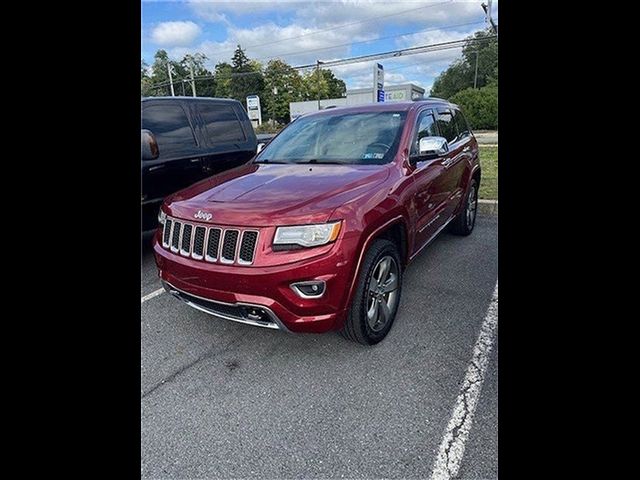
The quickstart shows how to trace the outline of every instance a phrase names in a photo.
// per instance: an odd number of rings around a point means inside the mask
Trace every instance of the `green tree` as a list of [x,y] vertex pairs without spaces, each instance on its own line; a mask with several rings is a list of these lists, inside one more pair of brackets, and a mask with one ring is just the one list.
[[456,93],[470,86],[470,81],[473,87],[473,77],[468,65],[463,58],[456,61],[451,65],[436,78],[431,89],[430,96],[448,99]]
[[321,72],[325,79],[328,87],[327,98],[340,98],[346,96],[346,85],[344,81],[335,77],[334,73],[329,69],[321,69]]
[[232,66],[233,80],[230,84],[230,91],[231,97],[245,104],[246,96],[253,94],[262,96],[264,85],[264,80],[259,63],[250,61],[243,49],[238,45],[232,58]]
[[214,96],[220,98],[231,98],[232,66],[226,62],[223,62],[216,64],[214,73],[215,81],[215,92]]
[[[201,53],[196,53],[192,55],[188,54],[187,53],[180,63],[182,68],[185,72],[189,81],[190,79],[190,69],[192,66],[194,77],[203,76],[209,76],[213,74],[206,68],[204,64],[208,57]],[[215,95],[216,87],[215,80],[208,79],[204,80],[196,80],[196,94],[200,97],[214,97]],[[185,85],[186,89],[187,95],[191,95],[192,93],[190,84]]]
[[304,100],[312,100],[329,98],[328,95],[329,87],[325,77],[319,71],[314,69],[307,72],[303,75]]
[[278,59],[269,61],[264,72],[264,79],[265,81],[262,105],[266,118],[270,118],[280,123],[288,123],[290,118],[289,103],[303,99],[303,81],[298,71],[283,61]]
[[183,66],[178,62],[170,60],[166,51],[161,49],[157,51],[154,57],[154,62],[152,66],[152,73],[150,77],[152,85],[167,83],[167,85],[160,88],[151,88],[152,92],[151,95],[157,96],[166,95],[170,95],[169,77],[167,64],[170,64],[173,68],[174,73],[172,76],[175,92],[177,95],[182,93],[180,82],[181,78],[186,78],[186,72]]
[[303,78],[304,88],[304,100],[316,100],[319,94],[320,99],[340,98],[346,96],[346,86],[343,80],[336,78],[331,69],[324,69],[314,70],[316,69],[306,72]]
[[141,58],[141,96],[149,96],[153,93],[151,87],[151,79],[148,72],[149,68],[148,64]]
[[472,41],[493,35],[489,30],[477,31],[473,36],[468,37],[467,42],[462,50],[462,58],[456,61],[436,78],[431,90],[431,96],[449,99],[458,92],[473,86],[474,82],[476,61],[476,51],[478,63],[477,87],[480,88],[490,83],[493,78],[497,81],[498,50],[496,37],[480,41]]
[[473,87],[460,91],[451,97],[451,101],[459,105],[464,113],[472,129],[489,129],[493,130],[498,128],[498,86],[496,81],[481,88],[474,89]]
[[141,80],[145,78],[148,78],[148,65],[143,58],[142,60],[141,58]]

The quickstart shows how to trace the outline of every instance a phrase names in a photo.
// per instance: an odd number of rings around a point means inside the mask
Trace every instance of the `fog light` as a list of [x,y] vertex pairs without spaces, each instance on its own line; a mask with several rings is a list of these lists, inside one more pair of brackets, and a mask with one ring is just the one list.
[[304,282],[298,282],[291,284],[291,287],[295,293],[299,296],[303,298],[319,298],[324,294],[326,286],[324,281],[306,281]]

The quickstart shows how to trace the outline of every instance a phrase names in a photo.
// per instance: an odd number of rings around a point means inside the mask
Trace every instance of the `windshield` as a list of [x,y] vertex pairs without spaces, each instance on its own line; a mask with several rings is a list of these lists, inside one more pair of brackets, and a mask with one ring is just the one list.
[[357,164],[382,164],[391,162],[396,152],[407,112],[384,112],[350,113],[304,117],[298,118],[279,134],[256,158],[255,163],[334,163]]

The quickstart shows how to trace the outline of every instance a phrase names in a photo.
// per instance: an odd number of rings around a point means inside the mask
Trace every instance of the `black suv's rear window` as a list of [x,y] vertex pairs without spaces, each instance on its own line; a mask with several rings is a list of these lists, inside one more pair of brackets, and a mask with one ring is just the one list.
[[205,125],[210,144],[234,142],[246,140],[241,124],[236,115],[232,107],[218,104],[208,104],[199,104],[197,108]]

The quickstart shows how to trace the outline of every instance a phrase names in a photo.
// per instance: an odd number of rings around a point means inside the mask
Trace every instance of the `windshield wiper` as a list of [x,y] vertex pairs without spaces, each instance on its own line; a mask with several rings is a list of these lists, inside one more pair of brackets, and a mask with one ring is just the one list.
[[265,160],[255,161],[252,163],[261,164],[261,163],[268,164],[285,164],[290,162],[276,161],[275,160],[263,159]]
[[314,159],[309,159],[307,160],[301,160],[294,163],[299,164],[343,164],[346,162],[333,161],[329,161]]

